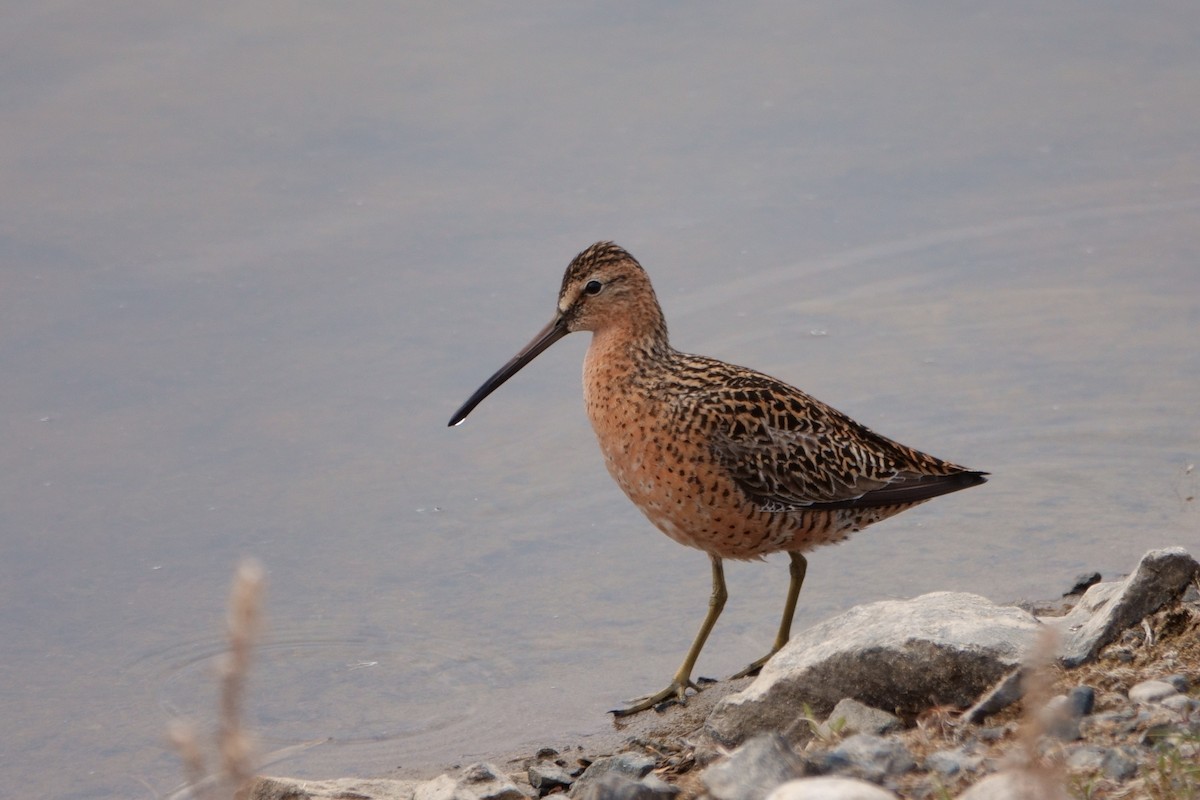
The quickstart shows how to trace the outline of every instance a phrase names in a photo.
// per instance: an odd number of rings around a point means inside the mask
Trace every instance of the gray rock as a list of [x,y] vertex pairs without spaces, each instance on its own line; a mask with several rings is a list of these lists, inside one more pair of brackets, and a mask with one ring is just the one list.
[[668,800],[679,794],[681,790],[676,786],[669,783],[656,775],[652,774],[646,776],[640,781],[643,791],[640,796],[641,800]]
[[1117,748],[1109,748],[1102,764],[1102,769],[1105,775],[1111,779],[1123,782],[1133,778],[1138,772],[1138,760],[1129,748],[1119,747]]
[[1138,773],[1138,762],[1131,748],[1112,747],[1084,744],[1073,749],[1066,758],[1065,765],[1072,771],[1087,773],[1102,773],[1108,778],[1121,782],[1128,780]]
[[[1144,747],[1153,748],[1161,752],[1177,749],[1185,737],[1194,737],[1200,730],[1200,721],[1191,726],[1181,722],[1153,721],[1151,725],[1144,731],[1139,741]],[[1188,752],[1192,752],[1192,747],[1188,746]]]
[[1115,640],[1125,630],[1182,593],[1200,569],[1200,565],[1181,547],[1150,551],[1144,555],[1134,572],[1123,581],[1096,584],[1089,588],[1076,606],[1065,616],[1043,618],[1044,622],[1055,627],[1062,637],[1061,661],[1068,667],[1077,666],[1095,658],[1101,648]]
[[513,783],[509,777],[493,765],[485,763],[476,763],[465,768],[457,780],[445,774],[417,786],[412,800],[524,800],[527,796]]
[[885,601],[859,606],[799,634],[766,664],[758,678],[748,688],[719,700],[706,721],[706,732],[725,747],[737,744],[762,731],[788,731],[799,740],[805,733],[798,721],[805,703],[815,712],[825,716],[842,697],[852,697],[870,706],[915,713],[936,704],[966,706],[1005,673],[1018,665],[1041,627],[1033,616],[1017,608],[998,606],[979,596],[965,593],[937,592],[906,601]]
[[247,792],[248,800],[338,800],[352,797],[367,800],[413,800],[417,788],[427,782],[410,780],[358,779],[344,779],[320,781],[270,777],[258,777],[253,780]]
[[577,778],[569,791],[569,796],[583,800],[589,800],[591,791],[607,774],[614,773],[638,781],[650,773],[655,768],[655,760],[649,756],[632,753],[622,753],[617,755],[598,758]]
[[551,761],[542,761],[529,766],[527,772],[530,785],[542,796],[556,789],[568,789],[574,782],[574,778],[562,767]]
[[262,777],[254,780],[246,796],[250,800],[344,800],[349,797],[358,800],[523,800],[527,798],[506,775],[491,764],[481,763],[468,766],[457,780],[445,774],[428,781],[372,779],[344,779],[320,781]]
[[1079,772],[1097,772],[1101,770],[1111,748],[1094,745],[1082,745],[1071,750],[1065,761],[1068,769]]
[[1099,583],[1102,579],[1101,573],[1092,571],[1094,572],[1082,573],[1076,576],[1074,583],[1071,589],[1063,594],[1064,597],[1068,597],[1081,594],[1093,585]]
[[778,734],[764,734],[750,739],[726,758],[706,768],[699,778],[710,795],[717,800],[761,800],[780,785],[805,774],[805,763],[792,749],[786,740]]
[[766,800],[897,800],[896,795],[868,782],[854,779],[837,777],[816,777],[793,780],[780,786],[767,796]]
[[1128,696],[1131,702],[1142,704],[1158,703],[1170,697],[1180,693],[1173,684],[1158,680],[1147,680],[1139,683],[1130,688]]
[[[465,768],[458,782],[459,788],[469,795],[484,800],[522,800],[526,796],[505,773],[490,763],[478,762]],[[457,793],[455,798],[463,797],[463,793]]]
[[1051,698],[1039,712],[1046,734],[1063,741],[1073,741],[1081,738],[1080,723],[1082,716],[1077,703],[1073,703],[1067,695],[1059,695]]
[[901,729],[902,721],[894,715],[882,710],[868,706],[851,698],[843,698],[835,706],[824,723],[819,728],[819,733],[824,736],[840,733],[850,734],[858,733],[882,734]]
[[1191,687],[1187,676],[1182,674],[1175,674],[1162,678],[1162,680],[1174,686],[1179,693],[1187,693]]
[[1072,800],[1057,776],[1047,771],[1019,770],[1010,770],[987,776],[959,795],[958,800]]
[[1120,663],[1128,664],[1134,660],[1135,655],[1131,648],[1125,647],[1114,647],[1105,651],[1105,656]]
[[1145,712],[1126,704],[1118,708],[1108,711],[1095,714],[1093,719],[1115,729],[1122,723],[1136,720],[1140,717],[1146,716]]
[[1015,731],[1016,727],[1014,723],[1010,723],[1006,725],[994,726],[981,728],[976,731],[976,736],[980,741],[992,743],[997,742],[1002,740]]
[[1181,716],[1191,716],[1198,710],[1200,710],[1200,701],[1183,694],[1177,694],[1164,698],[1160,703],[1160,705],[1177,713]]
[[953,776],[961,773],[977,771],[983,761],[979,755],[968,753],[963,747],[937,751],[928,755],[925,760],[926,769],[947,777]]
[[1150,719],[1151,715],[1147,710],[1130,707],[1126,707],[1093,715],[1088,722],[1094,722],[1100,729],[1109,731],[1117,735],[1123,735],[1131,733],[1143,727],[1146,722]]
[[1096,694],[1094,688],[1086,685],[1081,685],[1072,688],[1067,695],[1067,701],[1072,713],[1081,718],[1091,714],[1095,705],[1095,698]]
[[853,764],[844,753],[831,750],[815,750],[804,754],[808,773],[814,775],[850,774],[853,769]]
[[652,775],[636,780],[618,772],[612,771],[606,773],[588,789],[588,800],[670,800],[679,793],[679,789]]
[[1181,597],[1181,601],[1186,604],[1190,604],[1194,606],[1200,604],[1200,588],[1194,582],[1185,590]]
[[1004,709],[1021,699],[1024,693],[1024,680],[1025,670],[1020,667],[1011,671],[1001,679],[969,709],[964,714],[965,721],[972,724],[979,724],[987,717]]
[[[447,774],[443,774],[418,786],[414,794],[414,800],[459,800],[458,789],[458,782]],[[468,796],[464,795],[464,800]]]
[[899,776],[915,768],[916,763],[906,746],[898,739],[866,734],[855,734],[842,741],[830,751],[833,761],[846,763],[847,767],[837,770],[874,783],[883,783],[885,779]]

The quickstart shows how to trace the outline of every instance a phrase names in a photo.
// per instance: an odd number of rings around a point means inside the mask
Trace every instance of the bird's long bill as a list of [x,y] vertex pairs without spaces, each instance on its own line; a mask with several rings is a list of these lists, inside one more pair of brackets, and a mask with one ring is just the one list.
[[449,426],[455,426],[463,422],[474,408],[496,389],[554,343],[569,333],[566,319],[561,315],[556,315],[554,319],[533,338],[527,345],[485,382],[463,405],[450,419]]

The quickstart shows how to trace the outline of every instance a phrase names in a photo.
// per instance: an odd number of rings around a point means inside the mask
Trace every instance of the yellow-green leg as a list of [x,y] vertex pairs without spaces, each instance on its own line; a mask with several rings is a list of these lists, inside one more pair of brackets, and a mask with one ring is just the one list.
[[673,701],[685,706],[688,688],[700,691],[700,687],[691,680],[692,671],[706,640],[722,611],[728,596],[724,578],[722,560],[714,555],[710,555],[712,567],[712,591],[706,616],[682,664],[669,685],[663,691],[633,700],[630,707],[623,709],[616,709],[611,712],[617,717],[627,716],[656,706],[663,702]]
[[764,656],[756,660],[730,678],[735,679],[757,674],[765,663],[789,641],[791,628],[799,594],[806,574],[807,560],[803,555],[797,552],[788,552],[791,560],[789,565],[790,581],[782,618],[775,641],[770,651]]

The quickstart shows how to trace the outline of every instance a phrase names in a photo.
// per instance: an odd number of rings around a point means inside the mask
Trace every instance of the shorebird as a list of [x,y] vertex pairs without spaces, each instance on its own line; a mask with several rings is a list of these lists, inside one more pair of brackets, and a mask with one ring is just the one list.
[[713,586],[706,615],[685,659],[667,687],[611,712],[620,717],[671,702],[686,703],[689,690],[701,690],[690,678],[699,655],[727,600],[722,559],[754,560],[782,550],[790,556],[790,580],[780,626],[770,651],[732,677],[754,674],[787,643],[807,564],[804,551],[843,540],[860,529],[932,498],[983,483],[987,474],[944,461],[886,438],[796,388],[754,370],[675,350],[669,343],[666,322],[646,272],[633,256],[612,242],[597,242],[574,258],[564,274],[554,317],[524,348],[487,380],[449,420],[458,426],[481,401],[559,339],[575,331],[593,332],[582,370],[586,409],[609,471],[626,495],[660,530],[675,541],[709,554]]

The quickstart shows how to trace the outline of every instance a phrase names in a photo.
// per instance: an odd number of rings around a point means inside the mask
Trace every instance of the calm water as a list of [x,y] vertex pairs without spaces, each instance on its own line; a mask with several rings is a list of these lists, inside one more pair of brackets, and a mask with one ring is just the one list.
[[[251,720],[274,772],[319,777],[435,767],[525,743],[555,743],[603,729],[616,701],[659,687],[676,667],[705,608],[707,560],[654,532],[606,476],[583,413],[578,374],[586,336],[569,337],[494,395],[459,429],[444,427],[452,410],[550,317],[562,269],[576,252],[600,237],[627,245],[650,270],[679,347],[753,366],[793,382],[894,438],[994,474],[987,486],[940,500],[813,556],[796,625],[806,626],[859,602],[961,588],[1002,600],[1050,596],[1087,568],[1115,577],[1151,547],[1180,544],[1200,552],[1196,462],[1200,459],[1200,58],[1200,5],[1019,3],[974,10],[950,3],[808,8],[761,3],[730,14],[722,4],[323,4],[16,4],[0,14],[0,437],[0,721],[0,794],[87,798],[166,797],[181,781],[163,730],[176,713],[210,723],[227,583],[239,557],[253,554],[268,568],[268,634],[253,675]],[[772,637],[787,580],[784,560],[730,567],[731,601],[699,665],[701,674],[723,676],[758,655]]]

